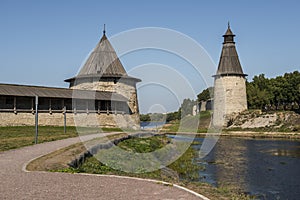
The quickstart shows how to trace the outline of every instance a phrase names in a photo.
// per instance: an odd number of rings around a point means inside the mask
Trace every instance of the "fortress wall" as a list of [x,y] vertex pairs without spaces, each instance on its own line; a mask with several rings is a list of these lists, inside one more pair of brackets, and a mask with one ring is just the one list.
[[93,90],[110,92],[114,92],[120,94],[129,99],[129,106],[133,113],[139,113],[138,106],[137,97],[137,93],[135,84],[131,81],[129,81],[125,79],[120,79],[119,81],[115,83],[112,81],[107,81],[103,80],[99,81],[95,81],[91,83],[87,82],[78,83],[70,88],[72,89]]
[[135,120],[135,126],[139,126],[140,121],[139,118],[139,109],[138,105],[137,92],[135,82],[127,79],[123,79],[121,78],[115,83],[111,80],[102,80],[100,81],[96,80],[93,82],[79,82],[70,88],[73,89],[94,90],[101,91],[114,92],[122,95],[127,98],[128,98],[128,105],[132,112],[131,118]]
[[[70,113],[66,113],[66,122],[67,126],[75,126],[108,127],[112,128],[113,127],[137,129],[140,127],[136,125],[136,115],[120,114],[109,114],[103,113],[99,114],[95,113],[76,113],[78,114]],[[16,114],[12,112],[0,112],[0,126],[35,126],[35,115],[30,112],[19,112]],[[64,117],[63,113],[39,113],[38,117],[39,119],[39,125],[44,126],[64,126]]]

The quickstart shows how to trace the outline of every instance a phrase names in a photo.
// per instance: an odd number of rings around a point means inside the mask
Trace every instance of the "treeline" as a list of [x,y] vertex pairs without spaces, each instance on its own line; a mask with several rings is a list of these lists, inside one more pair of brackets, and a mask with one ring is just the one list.
[[252,82],[247,82],[246,84],[248,105],[249,109],[276,110],[299,110],[300,100],[300,75],[299,71],[295,71],[291,73],[286,73],[282,76],[278,76],[274,78],[266,78],[264,74],[261,74],[253,78]]
[[165,113],[167,114],[157,113],[152,113],[144,114],[140,114],[140,121],[147,122],[169,122],[174,120],[178,120],[182,117],[181,116],[180,112],[176,111],[177,112]]
[[179,120],[184,117],[188,115],[191,115],[193,111],[193,106],[197,104],[197,101],[192,100],[188,98],[189,99],[184,99],[178,111],[168,113],[164,114],[160,113],[156,113],[140,114],[140,121],[144,121],[145,122],[149,121],[155,122],[164,121],[168,122],[176,120]]

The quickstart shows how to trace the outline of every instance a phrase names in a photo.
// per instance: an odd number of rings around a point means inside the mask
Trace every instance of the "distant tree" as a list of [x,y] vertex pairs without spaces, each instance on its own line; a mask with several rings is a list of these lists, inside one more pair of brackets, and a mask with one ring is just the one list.
[[205,101],[209,100],[209,99],[213,98],[213,96],[214,88],[212,87],[208,87],[210,88],[205,89],[199,94],[197,95],[198,99],[198,102]]
[[292,72],[294,73],[285,73],[283,77],[284,81],[284,88],[285,88],[283,93],[286,97],[286,100],[288,104],[295,103],[300,104],[300,73],[297,71]]
[[186,115],[192,114],[193,108],[193,107],[196,103],[196,101],[191,100],[188,98],[189,99],[184,99],[182,104],[181,105],[179,112],[181,113],[181,117],[188,116]]
[[140,121],[145,121],[143,122],[151,121],[150,115],[148,114],[140,114]]
[[299,109],[300,99],[300,73],[297,71],[290,73],[286,73],[282,76],[278,76],[274,78],[269,79],[264,77],[264,73],[254,77],[252,82],[247,82],[246,86],[247,90],[247,94],[248,104],[249,108],[257,109],[261,109],[271,107],[277,109]]
[[272,94],[270,90],[270,85],[269,81],[265,76],[264,74],[261,74],[257,76],[254,76],[253,81],[249,83],[247,81],[246,83],[247,99],[248,103],[248,107],[251,109],[264,109],[266,105],[268,105],[271,103],[272,99]]
[[176,112],[167,113],[166,120],[168,122],[175,120],[179,120],[180,118],[179,112],[178,111]]
[[155,122],[161,121],[165,121],[166,116],[164,115],[166,114],[158,113],[150,113],[149,116],[150,114],[151,121],[157,121]]
[[268,84],[269,79],[268,81],[267,77],[266,79],[264,74],[261,74],[257,76],[254,76],[252,83],[260,90],[264,90],[268,88],[269,85]]

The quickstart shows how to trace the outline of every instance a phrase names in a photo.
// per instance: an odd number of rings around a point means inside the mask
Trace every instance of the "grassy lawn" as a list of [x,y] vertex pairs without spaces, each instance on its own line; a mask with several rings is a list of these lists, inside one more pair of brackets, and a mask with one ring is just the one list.
[[[0,127],[0,152],[4,151],[34,144],[35,134],[35,126],[17,126],[15,127]],[[39,129],[38,143],[48,142],[78,136],[78,134],[75,127],[67,127],[65,134],[63,127],[45,126],[40,126]],[[114,129],[104,128],[100,131],[122,131],[119,129]],[[100,132],[99,129],[90,128],[89,132],[92,133]]]

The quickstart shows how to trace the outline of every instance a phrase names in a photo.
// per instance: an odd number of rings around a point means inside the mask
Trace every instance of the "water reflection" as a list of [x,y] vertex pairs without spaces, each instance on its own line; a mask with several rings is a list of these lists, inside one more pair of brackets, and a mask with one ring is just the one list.
[[298,158],[300,157],[300,147],[298,146],[294,147],[289,148],[291,149],[271,149],[268,151],[264,153],[268,153],[274,156],[286,156]]
[[[242,190],[242,191],[256,195],[260,199],[300,199],[300,172],[299,168],[300,164],[300,141],[264,139],[252,139],[230,138],[220,138],[218,142],[210,154],[202,159],[198,159],[199,165],[205,165],[206,170],[200,172],[201,177],[202,177],[200,181],[208,182],[217,186],[225,184]],[[200,145],[194,145],[195,148],[200,149]],[[203,140],[202,138],[198,138],[199,141]]]

